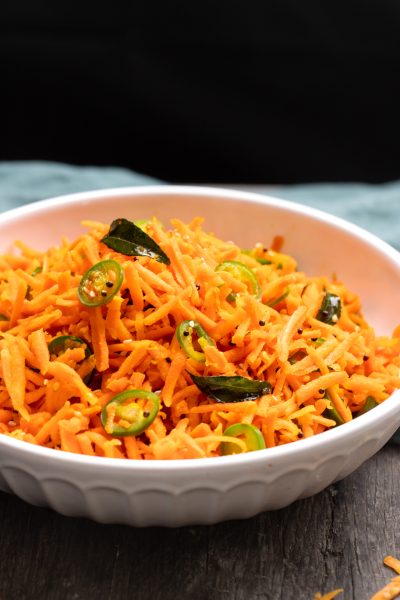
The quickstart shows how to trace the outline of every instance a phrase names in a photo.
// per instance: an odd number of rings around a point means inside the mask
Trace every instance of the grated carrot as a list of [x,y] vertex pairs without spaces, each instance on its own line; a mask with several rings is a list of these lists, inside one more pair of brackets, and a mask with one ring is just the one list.
[[318,592],[314,597],[314,600],[333,600],[337,596],[344,591],[342,588],[340,588],[327,593],[322,595],[322,594]]
[[[169,229],[154,218],[146,223],[145,230],[168,256],[170,265],[146,256],[132,257],[118,253],[101,242],[109,226],[92,221],[84,222],[89,231],[71,242],[65,239],[42,254],[17,241],[15,253],[0,256],[0,371],[0,433],[72,453],[135,460],[198,458],[221,455],[221,442],[228,441],[245,451],[244,440],[223,435],[229,425],[240,423],[259,428],[268,449],[318,434],[337,426],[327,408],[334,408],[344,422],[351,421],[371,394],[381,404],[400,384],[400,325],[391,337],[378,337],[362,316],[360,299],[336,279],[332,282],[326,277],[310,277],[298,270],[295,260],[281,252],[282,239],[275,240],[268,251],[261,242],[246,251],[203,230],[202,219],[198,218],[187,224],[175,219]],[[115,395],[133,389],[157,392],[160,404],[158,415],[140,436],[117,437],[109,423],[102,427],[101,410]],[[96,262],[107,259],[118,261],[123,272],[123,285],[108,303],[94,307],[83,306],[76,292],[84,274]],[[269,393],[252,400],[221,402],[205,397],[190,376],[236,376],[270,383]],[[203,349],[203,363],[190,356],[177,339],[176,330],[183,320],[196,320],[211,340]],[[326,323],[316,318],[326,290],[341,298],[342,316],[336,323]],[[250,285],[216,266],[227,260],[241,262],[257,281],[261,292],[253,293]],[[80,337],[85,344],[65,349],[61,354],[49,356],[48,343],[60,336]],[[320,597],[329,600],[340,591],[336,590]]]
[[389,567],[393,569],[396,573],[400,574],[400,560],[394,557],[389,555],[384,558],[384,564]]
[[109,353],[106,338],[106,333],[105,322],[103,318],[101,307],[97,307],[90,310],[90,314],[89,318],[92,338],[93,349],[96,359],[96,366],[98,371],[101,372],[107,370],[109,365]]

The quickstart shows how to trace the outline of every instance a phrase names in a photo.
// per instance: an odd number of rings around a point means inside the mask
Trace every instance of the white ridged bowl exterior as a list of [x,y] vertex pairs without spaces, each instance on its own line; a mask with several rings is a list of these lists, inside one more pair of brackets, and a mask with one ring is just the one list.
[[[50,507],[64,515],[88,517],[100,522],[129,524],[134,526],[208,524],[225,520],[250,517],[262,511],[281,508],[298,499],[313,495],[352,472],[386,443],[400,424],[400,392],[396,392],[379,407],[347,424],[313,438],[280,447],[242,455],[182,461],[133,461],[82,456],[43,448],[0,435],[0,489],[10,492],[35,505]],[[109,190],[71,195],[41,202],[0,215],[0,251],[6,251],[13,240],[22,239],[30,245],[44,249],[66,234],[71,238],[82,230],[78,225],[81,220],[92,219],[108,222],[118,217],[143,218],[155,215],[166,223],[171,216],[187,220],[199,214],[206,218],[206,228],[245,247],[259,241],[269,243],[273,235],[285,236],[285,250],[298,258],[300,269],[312,274],[337,274],[349,288],[360,294],[367,317],[380,333],[390,333],[397,323],[400,300],[400,254],[370,234],[345,222],[315,210],[271,198],[222,189],[158,186],[154,187]]]

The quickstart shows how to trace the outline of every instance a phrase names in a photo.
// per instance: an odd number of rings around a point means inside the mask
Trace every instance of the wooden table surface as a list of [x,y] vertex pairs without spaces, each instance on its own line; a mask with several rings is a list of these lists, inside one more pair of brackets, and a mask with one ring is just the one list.
[[385,555],[400,555],[399,505],[400,501],[399,446],[387,445],[380,452],[347,478],[314,497],[297,502],[288,508],[263,514],[247,520],[227,522],[213,526],[201,526],[172,529],[156,528],[136,528],[98,524],[88,520],[64,517],[46,509],[33,507],[11,495],[0,493],[0,600],[117,600],[121,599],[148,600],[254,600],[312,600],[316,591],[326,592],[341,586],[346,590],[339,600],[367,600],[393,577],[394,573],[381,563]]

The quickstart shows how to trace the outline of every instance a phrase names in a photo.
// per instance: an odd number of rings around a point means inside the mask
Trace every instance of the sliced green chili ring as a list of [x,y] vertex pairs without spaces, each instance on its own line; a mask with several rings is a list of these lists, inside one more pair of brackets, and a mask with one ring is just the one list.
[[287,288],[283,294],[269,303],[268,302],[268,306],[273,307],[277,305],[281,302],[288,296],[290,292],[290,288]]
[[119,290],[122,284],[123,278],[123,273],[121,265],[114,260],[111,259],[98,262],[85,273],[82,278],[78,290],[78,296],[81,302],[86,306],[93,307],[100,306],[109,302]]
[[379,405],[378,404],[373,396],[368,396],[365,401],[364,405],[363,406],[357,414],[357,416],[360,416],[368,412],[372,409]]
[[50,356],[52,355],[59,356],[69,349],[76,348],[83,348],[85,352],[85,358],[88,358],[92,353],[86,341],[81,338],[76,336],[66,335],[55,337],[48,345]]
[[[117,395],[106,404],[103,409],[101,415],[101,422],[106,432],[113,436],[121,437],[126,436],[135,436],[140,434],[148,428],[154,420],[158,413],[160,405],[159,395],[143,390],[128,390]],[[109,427],[108,422],[113,413],[112,426]],[[116,418],[124,423],[123,425],[115,422]]]
[[324,410],[323,415],[324,417],[335,421],[337,425],[341,425],[344,424],[344,421],[333,404],[329,397],[327,392],[323,398],[329,400],[329,406]]
[[31,276],[35,277],[37,275],[41,273],[43,269],[42,266],[39,266],[37,267],[32,271]]
[[262,265],[269,265],[273,264],[273,261],[263,258],[259,257],[255,257],[257,261],[258,262]]
[[[178,341],[182,349],[188,357],[200,362],[205,362],[206,356],[205,358],[204,348],[209,345],[214,345],[214,342],[199,323],[193,320],[186,320],[179,325],[176,331]],[[197,343],[200,347],[200,350],[196,350],[193,343]]]
[[[76,348],[83,348],[85,358],[80,364],[82,367],[85,363],[86,371],[88,367],[87,359],[93,355],[92,351],[85,340],[77,336],[63,335],[53,339],[48,345],[50,356],[54,355],[58,357],[69,349]],[[94,362],[93,367],[89,367],[90,371],[83,377],[84,384],[88,385],[91,380],[94,368]]]
[[273,264],[273,261],[269,259],[264,258],[260,256],[257,256],[256,251],[255,249],[249,250],[242,249],[241,252],[246,255],[250,256],[256,260],[256,261],[262,265],[268,265]]
[[149,222],[150,224],[150,220],[148,219],[140,219],[133,221],[133,223],[136,227],[139,227],[142,231],[146,232],[146,227]]
[[333,324],[337,323],[341,315],[341,300],[338,295],[327,292],[324,297],[316,318],[322,322],[333,325]]
[[248,291],[258,299],[262,298],[261,297],[261,289],[258,281],[255,275],[247,266],[242,263],[238,261],[225,261],[216,266],[216,271],[225,271],[229,273],[237,279],[238,279],[247,285]]
[[290,364],[294,364],[299,361],[303,359],[306,355],[306,354],[304,351],[300,350],[298,351],[297,351],[292,355],[290,356],[288,360]]
[[337,425],[341,425],[344,424],[344,421],[334,406],[332,405],[333,406],[324,410],[323,416],[336,422]]
[[[223,435],[236,438],[243,439],[247,448],[246,452],[249,452],[264,449],[266,448],[264,438],[260,430],[252,424],[237,423],[230,426],[225,430]],[[220,447],[222,455],[227,455],[242,453],[240,446],[232,442],[222,442]]]
[[9,318],[5,315],[2,313],[0,313],[0,321],[9,321]]

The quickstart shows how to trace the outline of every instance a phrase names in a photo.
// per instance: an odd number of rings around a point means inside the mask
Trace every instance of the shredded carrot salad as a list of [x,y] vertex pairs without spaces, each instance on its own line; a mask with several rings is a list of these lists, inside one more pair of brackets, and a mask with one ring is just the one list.
[[[298,270],[295,259],[282,253],[278,237],[266,248],[260,244],[246,250],[204,231],[200,217],[187,224],[175,219],[167,229],[155,218],[140,226],[169,259],[167,263],[150,256],[128,256],[107,246],[102,240],[110,232],[110,225],[89,221],[83,224],[89,231],[71,242],[64,238],[59,246],[40,253],[16,241],[16,251],[0,258],[0,432],[31,443],[75,453],[128,459],[172,459],[214,457],[224,453],[241,452],[264,447],[269,448],[312,436],[355,418],[372,398],[373,406],[384,401],[400,384],[400,330],[391,337],[378,337],[362,317],[360,299],[334,278],[310,277]],[[220,382],[257,382],[262,391],[255,397],[232,395],[232,402],[203,391],[195,381],[196,376],[214,383],[213,377],[221,377]],[[99,293],[87,272],[101,261],[116,261],[122,270],[104,285],[111,287],[120,276],[120,288],[108,298],[105,290],[99,303],[89,304]],[[151,393],[149,398],[121,408],[113,399],[132,389]],[[129,431],[135,415],[148,425],[130,436]],[[57,346],[61,337],[78,338],[82,343],[70,343],[60,350]],[[235,433],[231,425],[245,425]],[[256,445],[249,441],[246,431],[252,434]],[[82,293],[88,296],[88,304],[82,303]],[[113,432],[125,427],[124,436]]]

